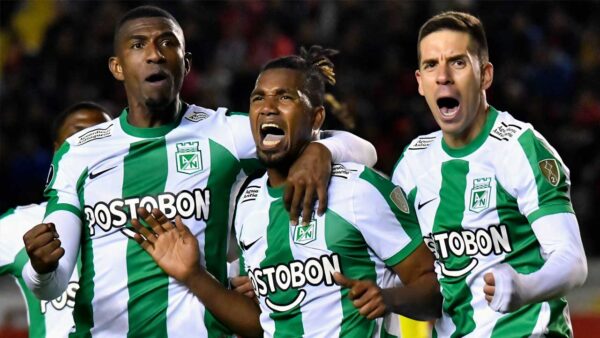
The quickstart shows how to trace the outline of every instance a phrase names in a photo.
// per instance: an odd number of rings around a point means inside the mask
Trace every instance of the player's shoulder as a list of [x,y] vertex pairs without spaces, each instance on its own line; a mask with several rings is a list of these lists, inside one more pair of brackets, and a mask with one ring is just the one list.
[[67,138],[65,143],[68,143],[70,147],[77,148],[85,148],[95,143],[99,140],[104,140],[112,137],[115,135],[115,131],[119,124],[120,120],[119,118],[115,118],[115,119],[95,125],[79,131]]
[[418,136],[411,141],[404,149],[394,167],[394,172],[398,165],[402,162],[406,163],[421,164],[425,163],[427,158],[431,158],[431,154],[441,147],[441,144],[443,135],[441,130],[439,130],[431,133]]
[[514,118],[510,113],[503,111],[499,111],[492,107],[490,107],[493,114],[496,114],[496,118],[489,134],[490,140],[496,141],[496,143],[509,145],[519,141],[520,137],[528,132],[534,130],[532,125]]
[[343,162],[338,164],[334,164],[332,168],[330,190],[330,200],[333,200],[332,197],[343,197],[362,198],[367,197],[369,192],[382,189],[386,190],[394,187],[388,176],[374,169],[359,163],[349,162]]
[[223,119],[229,114],[229,110],[225,107],[221,107],[214,109],[212,109],[191,104],[183,115],[182,120],[187,123],[191,123],[196,124],[200,123],[204,124],[218,120]]
[[44,216],[47,203],[45,202],[40,204],[33,204],[22,206],[18,206],[3,213],[0,217],[0,230],[4,235],[0,236],[6,239],[6,234],[10,232],[10,238],[18,238],[33,226],[42,222]]

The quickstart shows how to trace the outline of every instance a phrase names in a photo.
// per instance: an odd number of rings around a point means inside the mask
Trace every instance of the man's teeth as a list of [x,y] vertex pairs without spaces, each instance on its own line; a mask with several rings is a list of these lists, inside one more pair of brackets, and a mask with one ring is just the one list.
[[446,116],[450,116],[456,113],[459,107],[457,106],[451,108],[445,107],[440,107],[440,111],[442,115]]
[[267,146],[269,147],[278,145],[280,143],[284,136],[282,135],[267,134],[263,140],[263,145]]
[[280,129],[279,125],[272,123],[266,123],[261,125],[261,129],[263,129],[271,127],[275,128]]

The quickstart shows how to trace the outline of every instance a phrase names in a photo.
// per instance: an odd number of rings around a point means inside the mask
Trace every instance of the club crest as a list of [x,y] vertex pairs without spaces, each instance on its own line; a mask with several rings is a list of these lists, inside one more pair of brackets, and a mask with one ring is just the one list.
[[203,166],[202,157],[202,153],[199,146],[199,142],[185,142],[176,144],[177,149],[176,156],[177,171],[183,173],[188,174],[192,174],[204,170]]
[[478,213],[488,208],[491,191],[491,180],[490,176],[485,178],[477,178],[473,180],[473,187],[471,190],[471,194],[470,205],[469,210]]

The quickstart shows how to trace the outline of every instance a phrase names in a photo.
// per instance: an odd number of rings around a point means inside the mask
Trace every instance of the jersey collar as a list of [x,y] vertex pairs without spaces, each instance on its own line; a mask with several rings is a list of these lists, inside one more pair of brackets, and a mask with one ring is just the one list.
[[498,113],[496,109],[490,105],[489,108],[486,119],[486,121],[482,129],[475,139],[470,143],[462,147],[458,148],[453,148],[449,147],[443,138],[441,142],[443,150],[450,156],[455,157],[463,157],[471,154],[481,147],[487,138],[493,127],[495,123]]
[[189,105],[182,101],[181,108],[176,119],[172,122],[168,124],[162,126],[149,128],[142,128],[134,126],[128,123],[127,116],[129,112],[128,107],[124,108],[119,118],[121,126],[125,133],[135,137],[148,138],[160,137],[165,135],[179,125],[183,116],[187,110]]

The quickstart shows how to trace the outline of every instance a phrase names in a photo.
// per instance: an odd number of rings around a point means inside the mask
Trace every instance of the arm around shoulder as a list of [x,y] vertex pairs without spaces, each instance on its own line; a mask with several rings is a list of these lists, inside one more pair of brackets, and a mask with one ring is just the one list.
[[329,130],[320,132],[320,139],[317,141],[327,147],[331,153],[332,162],[336,163],[345,162],[356,162],[371,167],[377,162],[377,155],[375,147],[369,142],[351,133],[350,132]]

